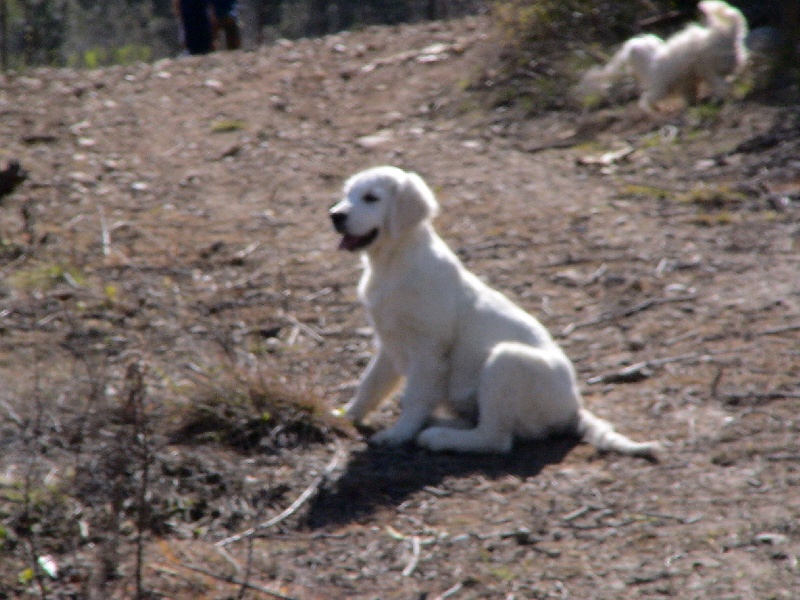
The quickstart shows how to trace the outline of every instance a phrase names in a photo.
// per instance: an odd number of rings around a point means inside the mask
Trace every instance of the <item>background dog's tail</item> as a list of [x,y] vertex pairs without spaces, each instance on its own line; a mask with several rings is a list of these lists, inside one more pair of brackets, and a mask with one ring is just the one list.
[[638,443],[615,431],[613,426],[608,422],[596,416],[586,409],[580,409],[576,430],[582,440],[594,446],[599,450],[614,452],[626,455],[640,457],[657,462],[663,450],[662,445],[655,441]]

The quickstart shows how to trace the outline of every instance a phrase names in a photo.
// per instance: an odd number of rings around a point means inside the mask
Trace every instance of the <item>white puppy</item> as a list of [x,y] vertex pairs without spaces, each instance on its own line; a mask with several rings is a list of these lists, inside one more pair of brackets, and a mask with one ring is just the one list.
[[[537,440],[555,434],[575,434],[600,449],[655,459],[658,443],[637,443],[614,431],[612,426],[583,408],[572,364],[543,326],[534,318],[469,272],[433,229],[432,220],[439,208],[432,192],[419,175],[384,165],[357,174],[346,181],[343,199],[330,210],[335,229],[343,235],[339,248],[363,252],[364,272],[357,290],[374,328],[377,351],[363,375],[355,397],[346,405],[345,413],[356,422],[362,419],[406,380],[401,399],[401,415],[394,425],[374,436],[373,442],[397,445],[416,439],[418,445],[434,450],[509,452],[514,439]],[[445,408],[460,419],[457,425],[428,427],[436,409]]]
[[659,103],[673,96],[681,96],[688,105],[699,98],[701,86],[706,85],[717,99],[727,96],[729,77],[741,69],[747,58],[745,43],[747,21],[739,10],[720,0],[704,0],[697,5],[705,17],[705,25],[693,23],[666,40],[651,34],[637,36],[627,41],[605,67],[590,69],[584,77],[580,88],[583,93],[602,93],[627,73],[633,76],[642,91],[639,104],[644,111],[652,114],[656,111]]

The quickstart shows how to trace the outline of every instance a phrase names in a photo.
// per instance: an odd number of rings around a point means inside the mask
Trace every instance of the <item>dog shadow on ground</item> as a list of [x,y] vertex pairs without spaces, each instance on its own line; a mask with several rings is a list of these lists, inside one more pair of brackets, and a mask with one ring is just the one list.
[[386,507],[398,506],[415,492],[430,487],[434,495],[446,478],[467,477],[478,474],[492,480],[512,474],[522,479],[537,476],[546,466],[560,463],[580,441],[574,437],[556,437],[545,441],[516,444],[511,453],[504,455],[479,455],[429,452],[410,445],[398,448],[367,446],[352,453],[342,475],[330,484],[322,488],[310,506],[307,525],[313,529],[334,525],[339,526],[362,519]]

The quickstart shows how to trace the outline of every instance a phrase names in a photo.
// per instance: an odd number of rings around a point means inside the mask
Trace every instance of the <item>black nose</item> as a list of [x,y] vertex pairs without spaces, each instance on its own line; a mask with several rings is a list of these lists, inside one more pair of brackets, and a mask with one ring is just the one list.
[[340,233],[344,233],[345,225],[347,218],[347,214],[342,212],[334,212],[330,214],[335,230]]

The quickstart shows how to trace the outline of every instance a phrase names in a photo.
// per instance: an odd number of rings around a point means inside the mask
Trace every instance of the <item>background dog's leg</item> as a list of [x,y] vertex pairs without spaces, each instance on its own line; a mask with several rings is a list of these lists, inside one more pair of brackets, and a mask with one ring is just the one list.
[[345,407],[345,415],[356,422],[360,422],[365,416],[379,405],[400,383],[401,377],[395,370],[390,360],[384,352],[379,351],[372,359],[362,377],[355,396]]
[[725,77],[715,73],[711,73],[706,76],[707,82],[711,88],[713,99],[722,101],[728,96],[729,84]]

